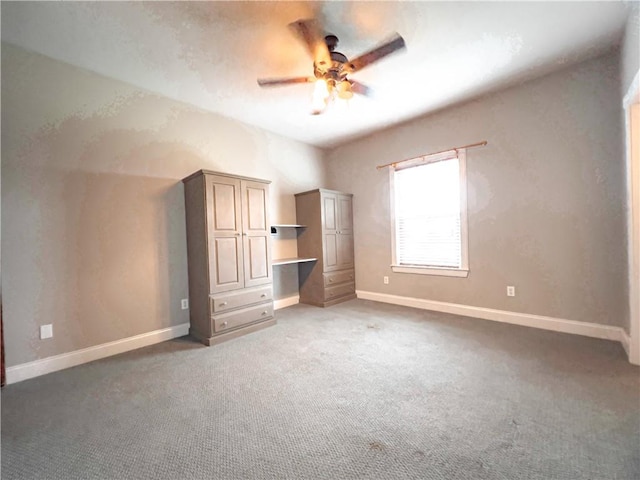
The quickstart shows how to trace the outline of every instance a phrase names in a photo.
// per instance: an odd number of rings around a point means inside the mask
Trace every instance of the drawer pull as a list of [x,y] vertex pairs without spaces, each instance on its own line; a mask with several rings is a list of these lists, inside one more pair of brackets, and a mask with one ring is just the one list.
[[268,312],[267,311],[263,311],[262,314],[263,316],[267,314]]
[[227,302],[223,302],[219,304],[220,307],[228,305],[227,304]]
[[264,292],[262,295],[261,293],[261,298],[265,298],[267,296]]
[[227,321],[224,321],[222,324],[223,327],[227,326]]
[[333,283],[333,279],[331,279],[333,278],[329,279],[329,283]]

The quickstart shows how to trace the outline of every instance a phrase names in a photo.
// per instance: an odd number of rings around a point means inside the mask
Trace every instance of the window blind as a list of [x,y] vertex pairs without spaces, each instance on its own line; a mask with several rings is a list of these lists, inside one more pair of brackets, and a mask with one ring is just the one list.
[[461,268],[462,258],[461,226],[460,221],[460,181],[459,160],[454,158],[395,171],[394,177],[397,261],[399,265]]

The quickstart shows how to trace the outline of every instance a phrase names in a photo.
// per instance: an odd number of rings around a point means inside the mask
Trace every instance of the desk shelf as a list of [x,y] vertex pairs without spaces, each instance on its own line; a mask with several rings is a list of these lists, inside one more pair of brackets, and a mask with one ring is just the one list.
[[276,259],[271,262],[273,266],[289,264],[297,264],[306,262],[310,262],[317,261],[317,258],[312,258],[308,257],[304,258],[298,257],[292,257],[294,258],[290,258]]

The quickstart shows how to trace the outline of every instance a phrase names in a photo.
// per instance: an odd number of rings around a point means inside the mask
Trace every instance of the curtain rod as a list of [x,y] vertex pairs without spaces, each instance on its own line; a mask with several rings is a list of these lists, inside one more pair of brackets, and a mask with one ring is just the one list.
[[398,164],[409,161],[414,160],[418,158],[434,155],[451,151],[456,151],[462,149],[477,147],[487,145],[488,141],[483,141],[477,143],[451,148],[444,150],[427,154],[421,155],[407,159],[382,165],[377,166],[376,169],[381,169],[390,166],[394,167]]

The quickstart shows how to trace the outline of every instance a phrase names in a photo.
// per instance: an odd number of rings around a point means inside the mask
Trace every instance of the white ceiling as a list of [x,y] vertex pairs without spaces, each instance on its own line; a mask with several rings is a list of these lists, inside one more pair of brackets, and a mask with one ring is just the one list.
[[[620,41],[627,15],[627,4],[620,2],[265,2],[2,2],[2,40],[130,84],[312,145],[328,147],[519,81],[540,75],[603,52]],[[345,108],[334,108],[319,116],[309,115],[312,84],[303,84],[264,89],[257,86],[255,78],[312,75],[312,62],[306,50],[286,26],[294,20],[313,17],[322,21],[327,33],[333,33],[341,39],[337,49],[351,58],[371,48],[397,31],[404,37],[408,48],[351,76],[375,89],[375,98],[354,97]]]

